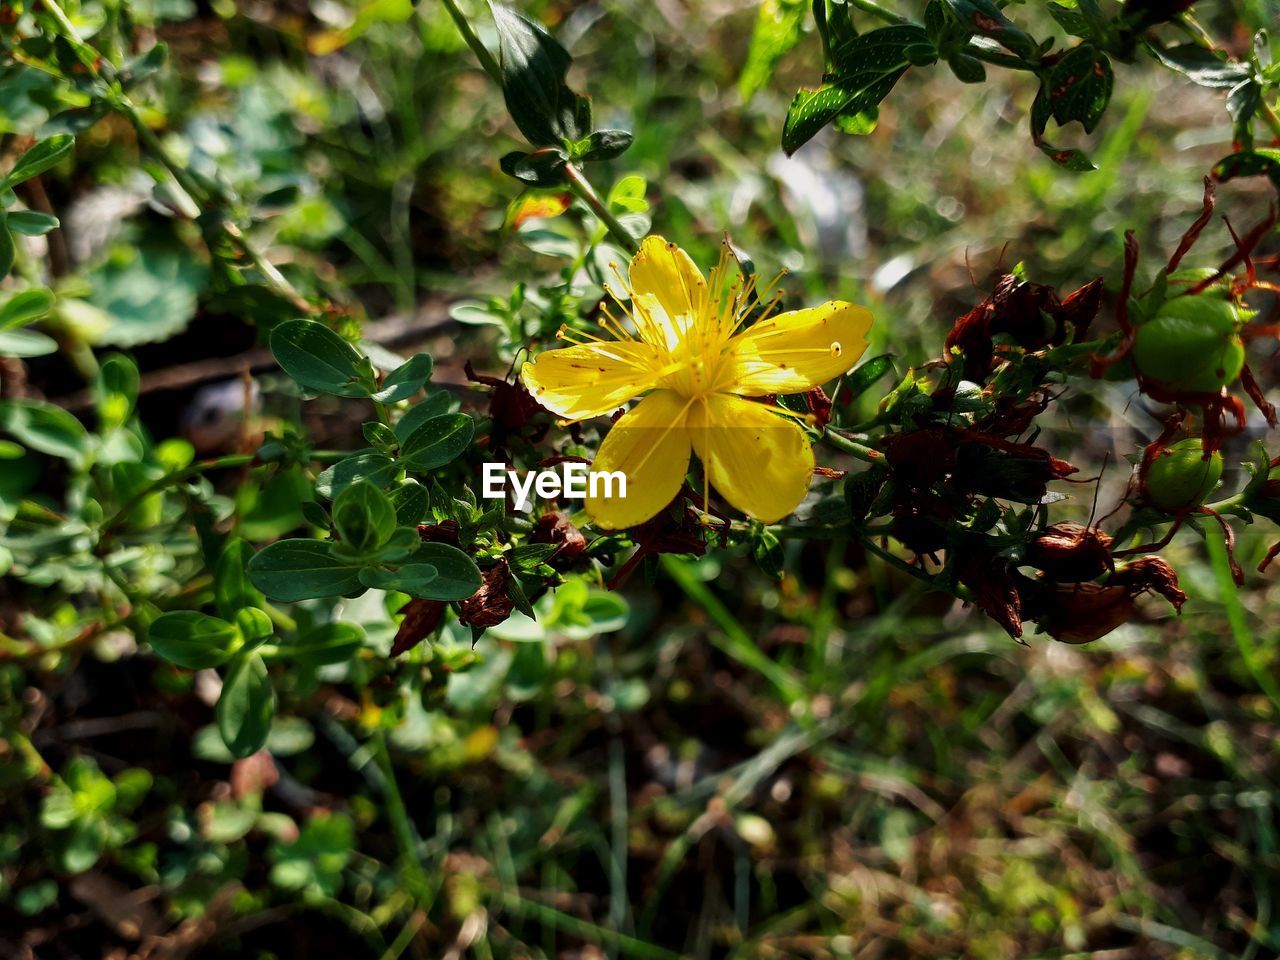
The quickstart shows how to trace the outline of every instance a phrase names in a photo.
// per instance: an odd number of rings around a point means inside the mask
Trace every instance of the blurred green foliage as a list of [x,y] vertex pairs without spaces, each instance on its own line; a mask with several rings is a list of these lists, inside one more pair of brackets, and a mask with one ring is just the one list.
[[[521,12],[572,51],[574,68],[547,81],[591,96],[591,123],[551,131],[513,121],[444,3],[73,0],[59,7],[20,0],[0,11],[1,274],[0,461],[0,955],[20,957],[594,957],[1265,957],[1280,951],[1276,898],[1277,727],[1275,589],[1255,576],[1237,593],[1219,540],[1189,532],[1167,550],[1191,599],[1180,618],[1156,603],[1096,645],[1069,648],[1035,636],[1024,647],[843,530],[833,541],[754,530],[749,546],[646,561],[621,591],[604,590],[599,571],[627,545],[603,536],[587,548],[588,569],[561,571],[523,525],[494,514],[465,487],[478,441],[502,423],[462,365],[502,375],[527,346],[580,321],[635,237],[655,225],[708,264],[727,228],[765,277],[787,267],[787,299],[867,302],[878,317],[866,366],[846,380],[845,425],[870,422],[899,375],[936,357],[945,332],[1015,263],[1042,283],[1073,288],[1100,274],[1114,296],[1123,274],[1125,228],[1149,251],[1170,251],[1200,208],[1203,175],[1224,175],[1220,210],[1248,224],[1274,199],[1269,123],[1277,77],[1265,35],[1280,14],[1272,0],[1207,3],[1163,25],[1159,5],[983,3],[901,4],[937,41],[933,55],[904,43],[891,95],[838,118],[789,160],[778,148],[795,88],[818,81],[843,29],[891,29],[875,3],[825,3],[825,38],[807,3],[528,3]],[[991,45],[955,31],[957,15],[992,9],[1018,27],[1007,55],[1084,40],[1117,60],[1107,110],[1050,111],[1096,171],[1061,171],[1026,138],[1040,85],[970,54]],[[263,413],[243,397],[222,447],[181,435],[164,373],[266,347],[287,375],[262,375]],[[1113,444],[1137,450],[1160,425],[1122,381],[1066,393],[1042,435],[1100,471]],[[469,597],[493,569],[506,569],[510,619],[483,631],[431,611]],[[1099,28],[1093,10],[1157,39],[1173,71]],[[1225,52],[1210,64],[1167,55],[1201,31]],[[1262,523],[1240,527],[1236,556],[1256,567],[1268,541]],[[1219,223],[1196,246],[1201,265],[1224,261],[1235,247]],[[505,51],[479,4],[459,11],[489,50]],[[517,166],[500,158],[527,146],[556,150],[549,168]],[[405,357],[378,340],[387,318],[409,323]],[[425,641],[389,657],[411,616],[421,616]],[[1243,443],[1228,447],[1228,487],[1242,488]],[[1268,381],[1277,373],[1268,339],[1248,353]],[[1094,488],[1074,487],[1066,510],[1084,522]],[[1113,464],[1099,498],[1105,509],[1126,483]],[[561,179],[564,164],[587,163],[588,187]],[[840,518],[849,491],[811,506]],[[1164,258],[1138,264],[1144,290]],[[417,525],[456,542],[419,542]],[[590,455],[573,436],[558,452]]]

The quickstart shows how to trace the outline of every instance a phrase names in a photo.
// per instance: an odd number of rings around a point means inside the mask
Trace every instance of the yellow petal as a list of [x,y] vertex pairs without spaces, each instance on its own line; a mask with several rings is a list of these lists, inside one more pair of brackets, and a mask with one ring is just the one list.
[[749,327],[731,341],[730,348],[736,365],[733,392],[748,396],[805,392],[842,374],[855,364],[867,347],[866,335],[874,319],[866,308],[840,301],[830,301],[818,307],[782,313]]
[[772,412],[764,405],[728,395],[709,396],[705,404],[696,404],[688,420],[694,447],[713,486],[735,508],[764,522],[773,522],[793,512],[806,495],[812,477],[814,458],[811,446],[799,425]]
[[660,360],[657,352],[650,344],[622,341],[611,341],[594,344],[578,345],[543,352],[522,367],[522,379],[535,398],[547,409],[568,420],[579,420],[613,412],[640,393],[652,387],[656,381]]
[[[620,529],[634,526],[651,518],[672,501],[681,488],[688,469],[691,446],[686,418],[690,403],[669,390],[658,390],[646,397],[615,424],[603,442],[591,467],[593,473],[618,471],[626,476],[626,496],[604,497],[602,483],[596,491],[600,495],[587,497],[586,508],[598,526],[607,529]],[[616,483],[613,492],[619,493]]]
[[681,318],[694,313],[694,308],[701,301],[705,280],[699,269],[682,249],[659,236],[650,235],[643,240],[639,251],[631,261],[629,271],[630,284],[635,295],[653,294],[673,324],[682,327]]

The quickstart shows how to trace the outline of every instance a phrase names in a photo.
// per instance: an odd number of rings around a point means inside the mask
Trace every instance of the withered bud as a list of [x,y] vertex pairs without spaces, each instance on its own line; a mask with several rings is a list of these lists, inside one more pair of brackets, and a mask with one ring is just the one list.
[[1112,538],[1101,530],[1066,520],[1048,527],[1027,545],[1026,561],[1041,570],[1048,580],[1062,582],[1080,582],[1093,580],[1115,567],[1110,552]]
[[814,417],[814,424],[820,429],[824,427],[830,422],[833,409],[833,402],[819,385],[803,394],[809,410]]
[[438,524],[420,524],[417,529],[420,539],[424,542],[444,543],[456,547],[461,545],[459,537],[460,529],[458,522],[452,519],[448,519]]
[[886,436],[886,458],[893,471],[893,477],[899,486],[922,488],[927,488],[939,481],[949,472],[954,463],[955,443],[943,429],[920,429]]
[[279,781],[279,773],[271,754],[264,748],[247,757],[235,761],[232,767],[230,781],[233,796],[238,800],[250,796],[260,796]]
[[957,350],[963,354],[965,377],[978,382],[986,378],[995,363],[994,336],[1002,333],[1024,349],[1034,351],[1065,342],[1067,325],[1074,329],[1077,340],[1082,336],[1097,313],[1101,302],[1102,286],[1100,278],[1071,294],[1065,302],[1060,301],[1054,288],[1024,281],[1010,273],[999,278],[991,295],[956,321],[945,342],[947,357]]
[[1023,611],[1020,587],[1021,576],[983,544],[960,550],[953,571],[956,579],[970,590],[976,603],[988,616],[1002,627],[1015,639],[1021,639],[1023,631]]
[[538,518],[530,538],[532,543],[558,544],[559,548],[548,561],[553,566],[559,569],[564,569],[572,565],[585,551],[587,542],[585,537],[564,512],[553,511],[544,514]]
[[1084,644],[1099,639],[1130,620],[1136,614],[1136,607],[1128,587],[1088,583],[1058,584],[1037,592],[1033,609],[1028,611],[1028,617],[1033,615],[1042,630],[1055,639],[1069,644]]
[[1020,280],[1012,275],[1005,275],[998,281],[991,299],[990,332],[1007,334],[1019,345],[1028,350],[1038,350],[1052,343],[1060,343],[1063,337],[1062,306],[1053,288]]
[[1108,579],[1109,584],[1126,587],[1133,596],[1146,592],[1158,593],[1170,602],[1179,613],[1188,596],[1180,587],[1177,572],[1165,559],[1155,556],[1144,556],[1117,567],[1113,576]]
[[395,636],[390,656],[395,657],[415,647],[438,628],[445,613],[446,603],[442,601],[415,598],[408,601],[401,609],[404,616]]
[[956,482],[967,490],[992,497],[1024,503],[1039,503],[1044,496],[1050,481],[1059,480],[1078,472],[1078,468],[1029,443],[1013,443],[994,437],[969,433],[974,442],[963,443],[958,450],[955,474]]
[[1086,338],[1089,327],[1100,311],[1104,290],[1103,277],[1098,277],[1067,296],[1061,303],[1061,317],[1074,331],[1074,340],[1078,342]]
[[514,383],[501,378],[476,373],[469,360],[463,368],[469,380],[490,387],[492,391],[489,407],[494,443],[499,446],[504,444],[507,433],[519,434],[530,421],[544,409],[518,378]]
[[947,524],[954,516],[936,497],[922,498],[912,498],[912,502],[899,504],[894,508],[890,531],[892,536],[917,555],[930,555],[948,546]]
[[1048,392],[1043,392],[1033,399],[1019,400],[1006,396],[996,397],[992,414],[978,423],[978,427],[983,433],[998,437],[1015,437],[1027,432],[1036,417],[1045,411],[1049,402]]
[[459,612],[459,623],[478,628],[488,628],[504,622],[514,610],[514,603],[507,593],[506,586],[510,576],[509,565],[505,559],[500,559],[497,564],[482,573],[482,585],[472,596],[461,602]]

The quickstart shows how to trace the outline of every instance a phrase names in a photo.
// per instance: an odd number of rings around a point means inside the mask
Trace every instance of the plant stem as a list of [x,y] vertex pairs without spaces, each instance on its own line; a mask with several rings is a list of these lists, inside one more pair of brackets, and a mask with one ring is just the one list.
[[492,54],[475,33],[466,17],[457,6],[455,0],[443,0],[444,5],[462,37],[475,55],[481,66],[490,77],[501,86],[501,70],[498,62]]
[[580,169],[574,163],[565,163],[564,170],[572,190],[592,211],[626,252],[635,253],[639,248],[637,241],[618,220],[599,197]]
[[[175,160],[149,127],[145,124],[132,101],[121,90],[109,88],[104,100],[113,109],[128,120],[135,131],[139,142],[170,174],[186,196],[196,214],[210,207],[221,207],[228,205],[228,198],[214,193],[192,176],[189,171]],[[262,275],[267,286],[308,314],[315,313],[314,309],[274,265],[270,264],[234,224],[221,216],[219,226],[233,245]],[[96,58],[99,52],[84,41],[56,0],[42,0],[43,6],[52,16],[64,39]],[[100,72],[95,67],[92,71],[95,78],[104,82]]]
[[1260,103],[1258,112],[1275,138],[1280,139],[1280,118],[1272,107],[1263,99]]
[[379,727],[374,731],[371,741],[374,758],[383,775],[383,791],[386,802],[386,812],[401,855],[404,869],[416,886],[414,893],[415,901],[425,895],[428,884],[418,853],[418,842],[415,829],[409,818],[398,785],[387,745],[384,731]]
[[1039,69],[1039,65],[1033,62],[1017,56],[988,48],[972,41],[965,48],[965,53],[969,56],[987,63],[1006,68],[1033,72]]
[[901,16],[871,0],[847,0],[849,5],[868,13],[890,24],[902,24],[910,22],[907,18]]
[[710,632],[711,642],[732,659],[753,670],[772,683],[787,704],[791,706],[805,697],[804,687],[788,670],[764,654],[733,614],[701,579],[695,574],[691,565],[671,555],[664,555],[661,559],[662,568],[690,599],[700,606],[720,629],[724,638],[717,643],[714,631]]
[[1258,662],[1251,632],[1245,620],[1245,612],[1234,580],[1226,547],[1220,538],[1211,535],[1205,537],[1206,546],[1215,575],[1228,623],[1247,671],[1259,688],[1271,702],[1275,709],[1280,710],[1280,689],[1264,665]]
[[[565,174],[572,192],[587,205],[625,251],[632,254],[638,250],[638,243],[607,207],[578,167],[572,163],[566,163],[564,167]],[[476,34],[467,18],[461,11],[454,0],[443,0],[444,5],[463,39],[470,48],[485,71],[498,85],[502,87],[502,78],[500,65]]]
[[136,493],[128,500],[109,518],[102,525],[104,543],[110,538],[111,532],[125,520],[130,512],[148,497],[169,487],[194,473],[247,466],[253,462],[255,454],[236,454],[190,464],[172,471],[158,478]]
[[868,463],[879,463],[884,461],[885,457],[882,452],[843,435],[828,427],[822,435],[821,440],[833,448]]

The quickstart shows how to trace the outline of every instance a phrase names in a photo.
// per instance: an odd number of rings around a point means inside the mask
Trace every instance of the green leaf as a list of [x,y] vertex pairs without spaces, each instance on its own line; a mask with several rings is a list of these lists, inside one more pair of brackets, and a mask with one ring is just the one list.
[[399,441],[391,427],[377,421],[366,421],[362,426],[362,433],[364,437],[376,450],[389,456],[393,455],[399,449]]
[[361,480],[366,480],[380,487],[384,486],[393,480],[399,471],[399,466],[390,457],[380,453],[365,452],[346,458],[324,470],[317,478],[315,486],[316,492],[329,499],[335,498],[351,484]]
[[543,27],[504,5],[490,2],[498,34],[502,87],[508,111],[523,135],[535,146],[558,146],[581,139],[589,129],[589,110],[584,101],[565,85],[565,76],[572,61],[569,54]]
[[217,667],[228,661],[240,647],[243,641],[240,633],[236,626],[224,620],[194,611],[176,611],[162,614],[149,625],[146,640],[160,656],[180,667],[195,670]]
[[85,464],[91,449],[91,439],[86,429],[73,415],[59,407],[39,401],[15,399],[0,402],[0,429],[9,433],[31,449],[81,465]]
[[353,624],[336,622],[321,625],[302,633],[290,644],[280,646],[279,654],[317,666],[350,661],[355,657],[364,644],[365,635],[361,628]]
[[879,111],[878,105],[856,113],[841,113],[834,121],[835,128],[845,134],[861,136],[871,135],[878,125]]
[[424,543],[414,553],[409,562],[395,569],[369,566],[362,571],[361,580],[367,586],[387,590],[397,590],[420,598],[446,601],[463,600],[475,593],[481,586],[481,573],[471,557],[459,549],[446,544]]
[[357,595],[363,589],[359,578],[360,566],[358,562],[335,556],[328,542],[305,539],[289,539],[270,544],[250,559],[247,569],[250,582],[269,598],[284,602]]
[[889,354],[883,354],[867,360],[853,371],[844,377],[847,392],[845,398],[852,400],[863,394],[877,381],[887,373],[893,369],[893,356]]
[[414,480],[405,480],[391,490],[389,496],[394,509],[397,524],[403,526],[415,526],[422,522],[429,506],[430,496],[426,487]]
[[396,526],[396,512],[390,500],[379,487],[362,479],[350,485],[339,494],[334,503],[332,513],[334,524],[344,547],[355,554],[363,554],[377,550],[390,536]]
[[1033,39],[1014,25],[1005,15],[993,0],[945,0],[962,25],[996,41],[1012,52],[1027,59],[1037,55],[1037,45]]
[[836,70],[816,89],[801,89],[793,100],[785,121],[782,144],[784,150],[790,155],[841,114],[858,114],[877,106],[888,94],[911,64],[906,54],[907,47],[928,41],[922,27],[911,24],[886,27],[857,36],[835,51]]
[[270,339],[270,347],[279,365],[299,385],[311,391],[347,397],[368,397],[370,392],[362,381],[363,357],[352,345],[324,325],[312,320],[299,319],[284,322],[274,327]]
[[56,216],[38,211],[26,210],[10,211],[7,216],[7,222],[11,231],[28,236],[43,236],[59,226],[59,221]]
[[424,598],[449,601],[466,599],[479,590],[482,582],[480,570],[470,556],[458,548],[442,543],[423,543],[413,555],[412,562],[417,565],[428,564],[436,568],[436,576],[430,585],[428,592],[420,595]]
[[16,250],[14,242],[7,225],[7,214],[0,209],[0,280],[4,279],[10,272],[14,261]]
[[0,189],[16,185],[39,175],[56,165],[70,153],[74,143],[74,137],[68,134],[60,134],[35,144],[20,157],[10,172],[0,183]]
[[246,648],[251,649],[260,645],[274,635],[274,626],[269,616],[262,610],[255,607],[245,607],[235,613],[234,620],[239,633],[244,640]]
[[22,326],[49,313],[55,302],[53,292],[43,289],[32,289],[15,294],[0,307],[0,330]]
[[25,358],[43,356],[58,352],[58,343],[46,335],[36,331],[18,329],[20,330],[0,330],[0,356],[7,356]]
[[1209,50],[1197,43],[1189,43],[1167,47],[1152,43],[1149,48],[1153,55],[1166,66],[1182,74],[1198,85],[1216,89],[1230,89],[1252,76],[1248,64],[1229,60],[1224,52]]
[[579,142],[575,148],[575,156],[582,161],[599,161],[613,159],[623,154],[631,145],[634,139],[631,132],[618,129],[606,129],[592,132],[585,140]]
[[86,301],[108,315],[111,322],[102,329],[93,331],[93,343],[123,347],[163,340],[185,329],[195,314],[200,293],[207,283],[210,270],[177,241],[164,245],[152,241],[139,247],[117,247],[107,262],[86,276],[93,289]]
[[123,426],[133,414],[140,387],[140,375],[136,364],[129,358],[120,354],[112,354],[102,359],[95,387],[97,412],[101,430],[105,432]]
[[383,381],[379,390],[371,396],[381,403],[393,403],[408,399],[422,389],[431,376],[433,365],[432,357],[426,354],[416,354],[389,374]]
[[1048,102],[1054,118],[1060,126],[1075,121],[1081,123],[1087,132],[1092,132],[1104,113],[1111,97],[1114,80],[1112,68],[1108,58],[1091,44],[1083,43],[1066,52],[1049,70],[1046,78]]
[[1047,10],[1057,23],[1070,35],[1084,39],[1095,40],[1092,28],[1087,17],[1077,9],[1073,7],[1068,7],[1056,2],[1047,3]]
[[409,409],[393,427],[397,439],[402,443],[429,419],[449,413],[454,400],[449,393],[443,390],[439,390],[430,394],[423,400]]
[[779,62],[801,40],[805,19],[811,4],[808,0],[763,0],[759,7],[746,59],[738,84],[740,94],[744,102],[750,101],[772,78]]
[[1272,148],[1259,148],[1254,150],[1232,154],[1219,161],[1213,168],[1213,177],[1224,182],[1241,177],[1268,176],[1276,188],[1280,190],[1280,149]]
[[368,588],[405,593],[411,596],[428,598],[428,588],[437,578],[437,569],[429,564],[420,564],[408,563],[395,568],[386,568],[372,565],[362,569],[360,576],[363,584]]
[[256,653],[249,653],[238,658],[227,672],[215,710],[217,727],[228,750],[235,758],[244,758],[258,751],[266,743],[275,711],[275,694],[264,660]]
[[503,155],[499,162],[500,168],[507,175],[536,187],[549,187],[565,184],[564,166],[570,157],[564,151],[548,149],[532,153],[521,151],[513,151]]
[[469,415],[458,413],[433,417],[422,424],[404,441],[401,449],[400,460],[405,466],[417,471],[428,471],[449,463],[465,451],[473,436],[474,424]]
[[1088,172],[1097,168],[1082,151],[1074,148],[1059,148],[1047,142],[1044,135],[1052,110],[1048,85],[1043,79],[1040,89],[1032,107],[1031,116],[1031,130],[1033,141],[1041,151],[1058,165],[1071,172]]
[[970,84],[983,83],[986,79],[986,72],[984,64],[978,59],[966,54],[956,53],[947,58],[947,63],[953,73],[961,82]]
[[104,851],[106,840],[104,822],[97,818],[87,818],[76,823],[73,827],[71,833],[62,840],[60,858],[63,869],[72,874],[84,873],[94,866]]
[[245,539],[236,538],[228,541],[220,554],[215,571],[213,585],[215,607],[221,617],[232,617],[239,611],[247,607],[260,607],[264,601],[262,594],[250,582],[247,572],[247,566],[253,554],[252,547]]

